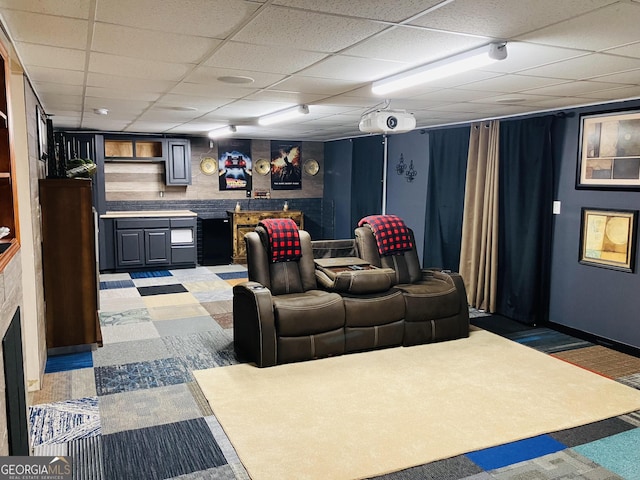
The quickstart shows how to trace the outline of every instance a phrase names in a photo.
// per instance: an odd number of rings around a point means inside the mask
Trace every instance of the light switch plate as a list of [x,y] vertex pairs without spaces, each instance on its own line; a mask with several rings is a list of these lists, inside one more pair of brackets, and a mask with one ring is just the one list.
[[553,214],[557,215],[561,213],[561,202],[559,201],[553,201]]

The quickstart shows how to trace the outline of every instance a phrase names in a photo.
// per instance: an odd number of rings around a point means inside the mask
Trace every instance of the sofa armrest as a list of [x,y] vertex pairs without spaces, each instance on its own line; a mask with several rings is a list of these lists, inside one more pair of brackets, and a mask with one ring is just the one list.
[[272,366],[277,364],[277,348],[274,317],[271,291],[259,283],[249,281],[238,284],[233,287],[233,323],[234,349],[239,360],[254,362],[260,367]]
[[459,297],[459,317],[466,321],[466,326],[461,322],[461,335],[465,337],[468,336],[469,316],[469,305],[466,290],[462,276],[458,273],[434,268],[428,268],[426,269],[422,269],[422,278],[425,279],[430,277],[445,280],[455,287]]

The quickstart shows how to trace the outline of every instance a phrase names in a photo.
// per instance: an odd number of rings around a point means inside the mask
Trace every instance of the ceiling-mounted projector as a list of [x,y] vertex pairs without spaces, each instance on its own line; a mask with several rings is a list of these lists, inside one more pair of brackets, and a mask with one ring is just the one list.
[[407,132],[415,128],[416,124],[416,120],[412,113],[409,113],[404,110],[377,110],[364,114],[361,118],[359,125],[360,131],[370,133],[400,133]]

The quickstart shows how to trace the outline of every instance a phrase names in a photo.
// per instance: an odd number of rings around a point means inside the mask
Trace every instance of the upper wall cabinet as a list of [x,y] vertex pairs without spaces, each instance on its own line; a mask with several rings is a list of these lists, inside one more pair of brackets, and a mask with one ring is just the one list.
[[191,185],[191,164],[190,141],[186,140],[168,139],[167,144],[168,156],[167,154],[165,173],[166,171],[166,185]]
[[120,161],[124,160],[143,161],[162,161],[166,159],[164,149],[165,143],[165,139],[113,138],[104,138],[105,161]]

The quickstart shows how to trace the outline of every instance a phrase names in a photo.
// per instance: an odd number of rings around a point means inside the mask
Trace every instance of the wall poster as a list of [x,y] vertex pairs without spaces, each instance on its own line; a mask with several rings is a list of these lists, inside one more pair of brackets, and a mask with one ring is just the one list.
[[218,146],[218,164],[219,186],[219,191],[230,190],[242,190],[251,191],[252,187],[252,171],[251,148],[251,140],[232,139],[220,140]]
[[293,142],[271,141],[271,180],[272,190],[292,190],[301,189],[302,167],[302,159],[301,142]]

